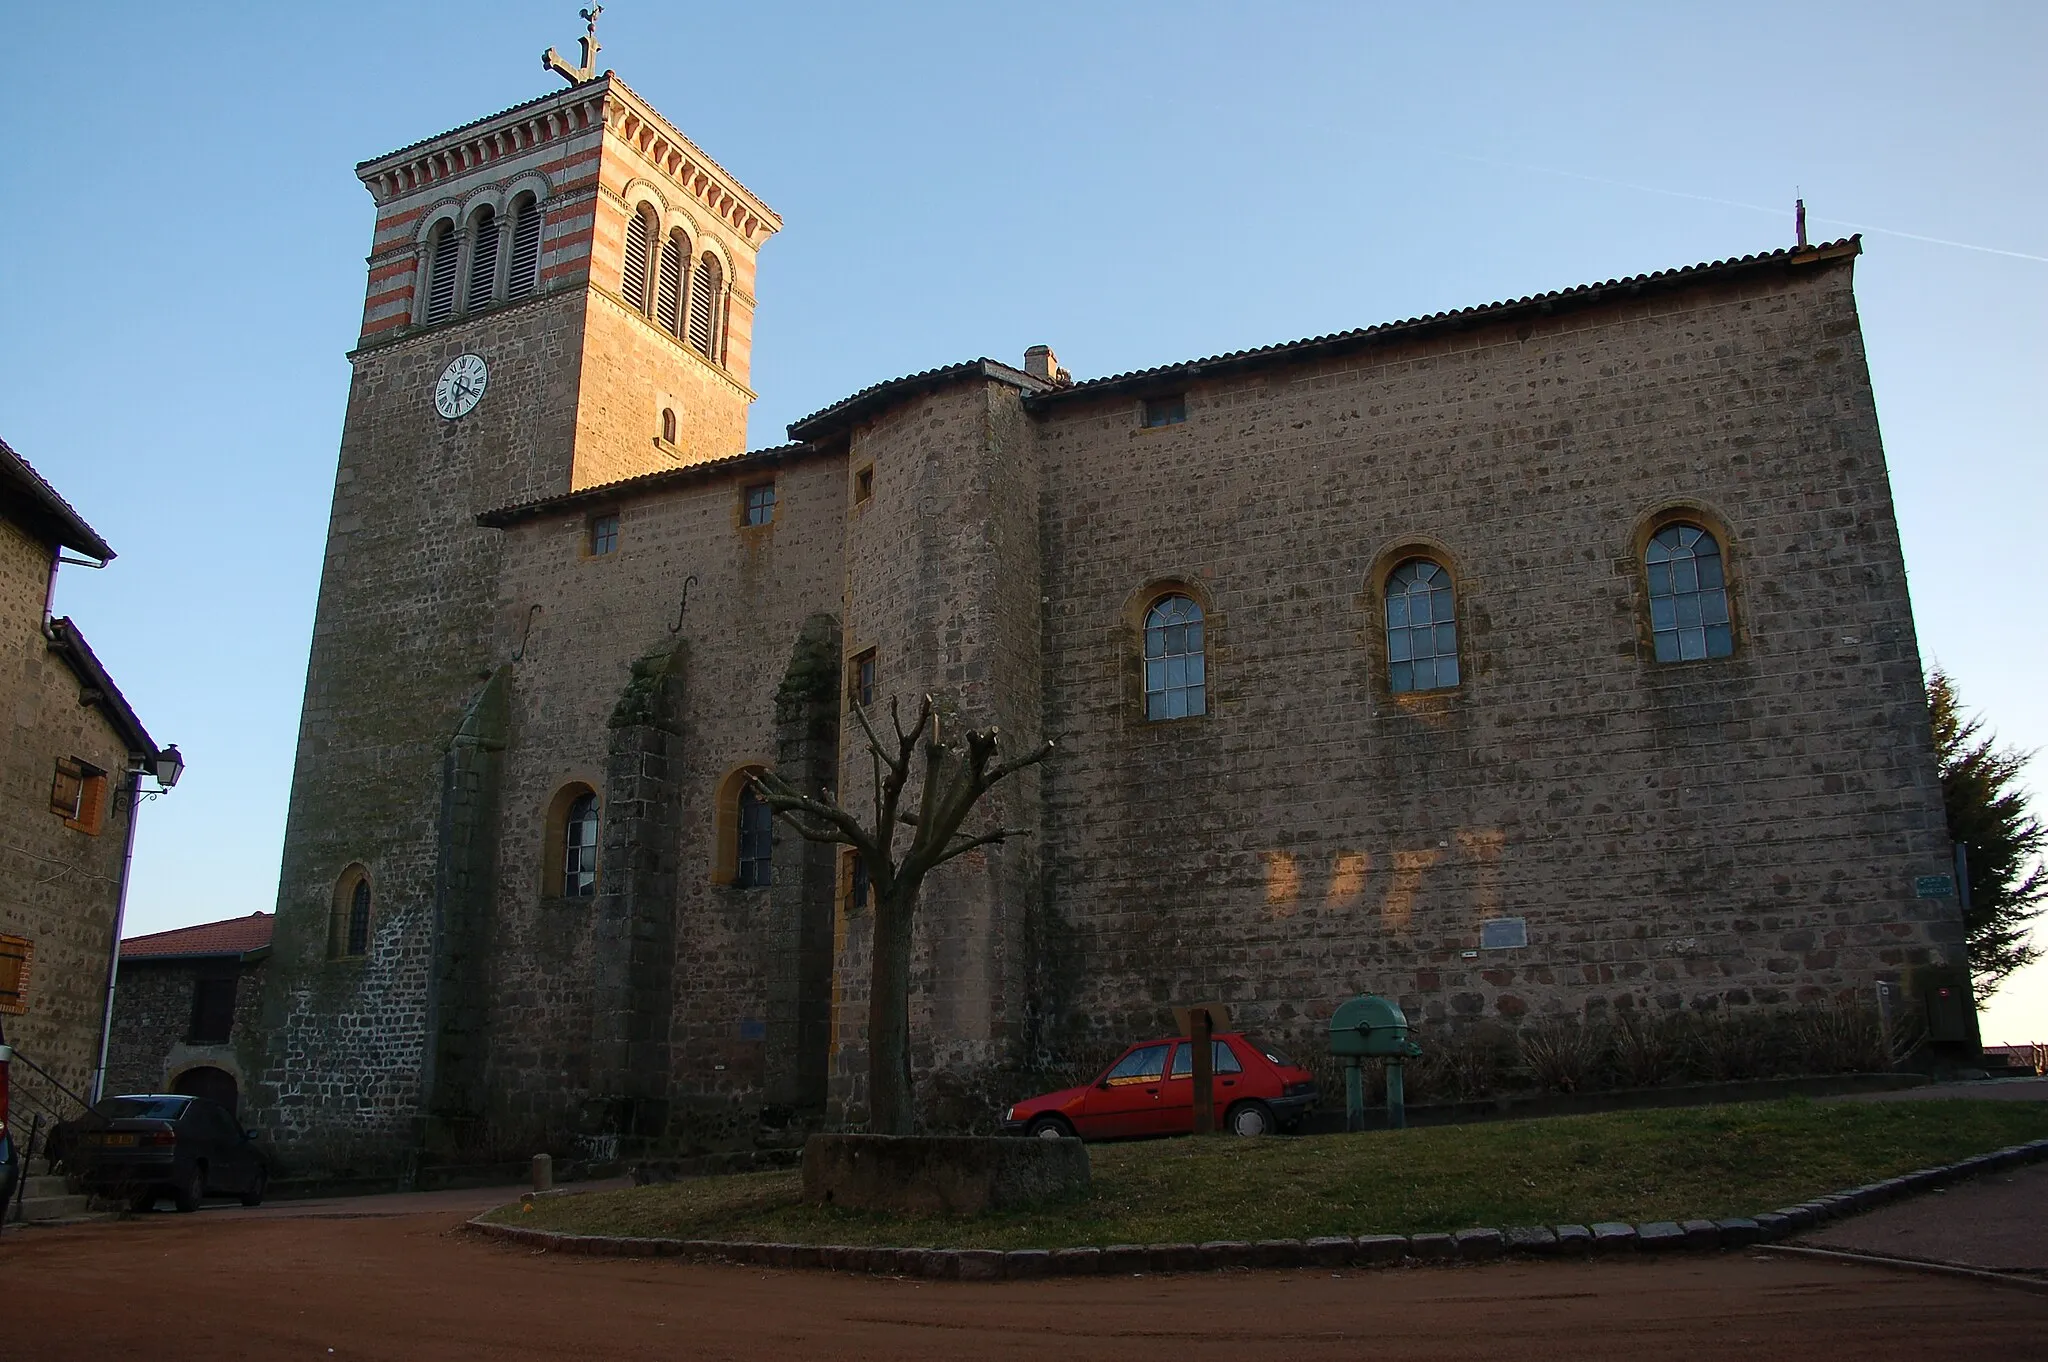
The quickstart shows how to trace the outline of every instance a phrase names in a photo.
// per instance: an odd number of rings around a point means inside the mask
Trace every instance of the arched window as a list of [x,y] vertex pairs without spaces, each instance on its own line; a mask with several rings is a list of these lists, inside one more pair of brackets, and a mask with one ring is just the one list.
[[1456,687],[1460,683],[1454,597],[1450,575],[1440,564],[1425,558],[1412,558],[1400,564],[1388,578],[1385,593],[1389,688],[1394,694]]
[[351,893],[347,919],[344,953],[350,956],[366,955],[370,937],[371,915],[371,887],[366,877],[357,881]]
[[439,224],[430,240],[428,254],[428,277],[423,322],[433,324],[447,320],[453,315],[456,297],[457,269],[460,243],[452,222]]
[[499,223],[492,209],[486,206],[479,209],[472,222],[472,241],[468,285],[466,295],[466,310],[474,311],[489,306],[495,299],[499,236]]
[[567,898],[594,897],[597,868],[598,809],[595,793],[586,791],[573,799],[566,812],[563,825],[562,883],[561,894]]
[[682,298],[688,265],[690,245],[687,238],[680,231],[671,233],[662,246],[657,284],[656,321],[664,330],[681,340],[683,333],[683,305]]
[[661,438],[666,442],[672,444],[677,440],[677,418],[673,408],[664,408],[661,413]]
[[651,267],[650,255],[653,242],[653,223],[650,211],[637,211],[629,218],[626,230],[622,280],[623,295],[629,304],[644,313],[648,310]]
[[708,359],[719,360],[718,315],[721,303],[722,270],[716,257],[707,251],[699,261],[690,292],[689,344]]
[[507,297],[514,300],[528,296],[537,291],[543,218],[539,202],[532,194],[525,194],[515,202],[510,266],[508,276]]
[[738,838],[735,884],[742,887],[767,887],[772,880],[773,812],[750,785],[743,785],[739,793],[736,822]]
[[1655,657],[1660,663],[1730,656],[1732,652],[1732,626],[1721,550],[1713,535],[1699,525],[1681,522],[1667,525],[1650,538],[1645,557]]
[[1145,711],[1148,721],[1203,715],[1206,711],[1203,614],[1199,605],[1187,595],[1173,594],[1159,599],[1146,614],[1144,627]]

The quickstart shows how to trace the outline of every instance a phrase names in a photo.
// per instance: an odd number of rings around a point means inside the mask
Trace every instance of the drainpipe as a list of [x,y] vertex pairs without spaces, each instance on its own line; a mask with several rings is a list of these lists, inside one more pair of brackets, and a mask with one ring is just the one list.
[[127,771],[128,803],[128,818],[107,973],[103,1017],[97,1063],[90,1087],[91,1102],[97,1104],[103,1095],[126,904],[129,889],[136,830],[141,802],[142,768]]

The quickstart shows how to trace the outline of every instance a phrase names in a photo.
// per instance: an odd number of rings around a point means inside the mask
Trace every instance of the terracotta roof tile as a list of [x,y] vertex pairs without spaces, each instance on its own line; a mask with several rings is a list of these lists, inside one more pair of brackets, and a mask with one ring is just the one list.
[[120,956],[123,961],[198,957],[243,956],[268,948],[271,942],[274,915],[258,911],[247,916],[128,938],[121,943]]

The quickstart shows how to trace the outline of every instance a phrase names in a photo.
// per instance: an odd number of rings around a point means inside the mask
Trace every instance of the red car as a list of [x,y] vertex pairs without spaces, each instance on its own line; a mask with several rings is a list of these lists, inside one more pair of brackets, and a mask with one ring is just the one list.
[[[1186,1038],[1171,1038],[1134,1044],[1093,1083],[1032,1098],[1010,1107],[1003,1125],[1003,1134],[1053,1138],[1072,1136],[1093,1139],[1192,1133],[1193,1127],[1193,1049]],[[1252,1137],[1298,1126],[1319,1095],[1314,1076],[1278,1052],[1238,1033],[1220,1033],[1213,1038],[1213,1094],[1218,1129]]]

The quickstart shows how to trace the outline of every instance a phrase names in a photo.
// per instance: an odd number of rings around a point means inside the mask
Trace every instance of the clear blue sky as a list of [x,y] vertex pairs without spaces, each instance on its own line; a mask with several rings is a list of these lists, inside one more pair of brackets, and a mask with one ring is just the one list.
[[[1817,237],[1868,230],[1857,284],[1925,657],[1942,662],[2006,740],[2048,749],[2048,646],[2040,595],[2048,378],[2048,7],[2036,4],[1358,4],[706,5],[614,0],[601,21],[602,59],[786,217],[760,259],[752,443],[777,443],[785,422],[880,378],[983,353],[1013,361],[1041,341],[1082,377],[1790,244],[1794,190],[1806,196]],[[142,931],[271,908],[318,571],[373,212],[353,164],[554,88],[537,53],[576,39],[575,2],[474,5],[23,5],[7,15],[8,111],[0,164],[0,429],[121,552],[106,572],[67,568],[58,591],[160,739],[180,741],[192,764],[183,786],[144,810],[130,927]],[[1986,1018],[1989,1039],[2048,1039],[2048,965],[2009,985]]]

